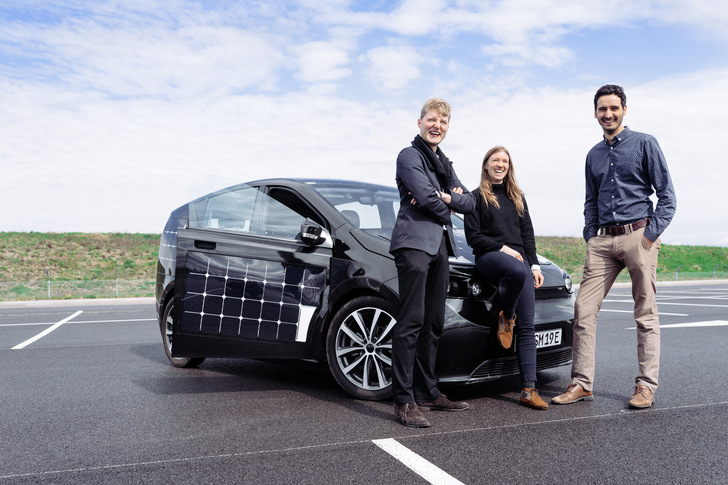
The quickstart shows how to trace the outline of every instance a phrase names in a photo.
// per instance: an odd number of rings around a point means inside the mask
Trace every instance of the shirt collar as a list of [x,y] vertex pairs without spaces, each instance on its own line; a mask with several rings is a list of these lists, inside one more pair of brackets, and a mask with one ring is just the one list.
[[610,144],[606,137],[606,136],[603,135],[603,139],[604,143],[608,146],[616,146],[618,144],[624,139],[630,135],[631,131],[628,127],[628,126],[625,125],[623,130],[614,138],[615,142],[611,145]]

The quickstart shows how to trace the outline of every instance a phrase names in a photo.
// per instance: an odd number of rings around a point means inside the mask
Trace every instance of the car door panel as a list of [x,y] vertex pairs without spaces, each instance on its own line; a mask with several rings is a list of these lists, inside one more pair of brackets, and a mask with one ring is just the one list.
[[332,248],[324,246],[310,246],[298,241],[196,229],[179,229],[176,301],[173,330],[174,356],[298,358],[307,357],[311,348],[310,327],[316,315],[328,276]]

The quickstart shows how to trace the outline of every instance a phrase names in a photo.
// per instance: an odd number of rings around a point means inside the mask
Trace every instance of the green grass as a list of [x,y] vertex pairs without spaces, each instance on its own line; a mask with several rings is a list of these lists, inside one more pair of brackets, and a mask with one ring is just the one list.
[[[160,234],[101,233],[36,233],[0,232],[0,301],[48,299],[50,278],[50,299],[74,298],[95,298],[125,296],[153,296]],[[728,280],[728,248],[719,247],[662,245],[657,272],[659,280],[674,280],[677,268],[679,279],[713,279],[713,269],[718,265],[716,278]],[[537,246],[539,253],[555,262],[571,275],[576,284],[581,280],[586,245],[581,238],[565,237],[537,237]],[[619,276],[623,280],[629,279],[626,273]]]
[[153,296],[157,262],[157,254],[160,238],[160,234],[96,233],[30,233],[5,232],[0,234],[0,301],[46,299],[55,299]]
[[49,271],[51,279],[68,280],[88,280],[113,279],[117,276],[123,279],[134,279],[155,278],[160,234],[100,233],[30,233],[5,232],[0,234],[0,281],[23,281],[47,278]]

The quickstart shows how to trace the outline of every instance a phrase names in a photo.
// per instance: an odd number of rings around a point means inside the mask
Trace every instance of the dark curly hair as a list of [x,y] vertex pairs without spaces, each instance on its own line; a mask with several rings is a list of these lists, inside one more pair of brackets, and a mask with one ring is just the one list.
[[622,108],[626,107],[626,94],[621,86],[611,84],[607,84],[599,88],[596,93],[594,97],[594,105],[595,111],[597,107],[597,103],[598,99],[602,96],[609,95],[616,95],[620,98],[621,102]]

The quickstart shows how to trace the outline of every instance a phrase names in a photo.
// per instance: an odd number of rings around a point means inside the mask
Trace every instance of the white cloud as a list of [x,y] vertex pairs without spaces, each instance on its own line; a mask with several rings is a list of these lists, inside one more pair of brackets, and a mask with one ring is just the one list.
[[535,46],[531,44],[519,44],[509,43],[507,44],[487,45],[482,48],[482,51],[485,55],[499,58],[501,63],[507,66],[542,65],[550,67],[557,67],[567,62],[573,58],[572,51],[564,47],[542,46]]
[[299,72],[299,76],[304,82],[309,83],[331,81],[338,80],[351,74],[351,70],[341,66],[347,64],[349,60],[348,52],[332,43],[326,42],[311,42],[303,45],[294,47],[292,50],[296,56]]
[[420,66],[425,60],[424,56],[411,47],[403,46],[389,46],[371,49],[364,55],[364,59],[368,62],[367,75],[376,89],[383,91],[396,91],[406,88],[412,81],[421,77]]
[[277,77],[277,72],[285,58],[276,46],[258,35],[229,27],[209,26],[190,26],[175,30],[158,27],[127,31],[105,27],[94,22],[82,22],[70,26],[64,25],[54,28],[30,29],[22,32],[16,27],[14,41],[33,45],[34,52],[49,62],[50,66],[42,69],[44,74],[78,89],[90,89],[118,96],[184,96],[213,91],[219,92],[256,87],[269,83]]
[[446,10],[447,2],[443,0],[404,0],[388,17],[385,25],[394,32],[404,35],[425,35],[439,30],[440,20],[444,10]]
[[[590,104],[594,88],[602,83],[634,78],[635,73],[609,69],[604,72],[584,71],[585,80],[544,81],[540,77],[523,75],[546,67],[554,79],[560,72],[552,67],[581,67],[573,34],[600,45],[614,22],[645,28],[674,23],[697,28],[705,24],[717,42],[725,41],[726,14],[702,0],[692,9],[673,2],[575,2],[566,7],[554,1],[458,2],[403,2],[392,8],[380,2],[376,12],[343,0],[321,2],[228,4],[224,7],[178,2],[97,4],[55,3],[49,15],[60,15],[58,22],[44,23],[31,19],[0,19],[0,205],[13,208],[4,214],[2,230],[160,231],[169,211],[214,184],[234,183],[270,176],[341,177],[393,184],[395,155],[414,138],[420,105],[430,95],[445,96],[453,106],[453,125],[443,146],[468,188],[477,185],[481,158],[490,145],[503,144],[510,148],[540,235],[581,235],[584,157],[601,135]],[[669,243],[728,243],[728,217],[712,208],[723,207],[721,182],[728,178],[722,156],[728,70],[724,58],[716,58],[713,67],[684,73],[680,58],[675,59],[674,74],[656,76],[640,71],[647,82],[629,81],[629,127],[656,135],[664,150],[678,191],[678,214],[662,239]]]

